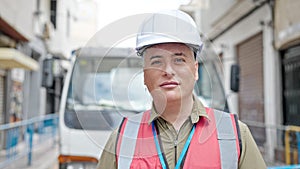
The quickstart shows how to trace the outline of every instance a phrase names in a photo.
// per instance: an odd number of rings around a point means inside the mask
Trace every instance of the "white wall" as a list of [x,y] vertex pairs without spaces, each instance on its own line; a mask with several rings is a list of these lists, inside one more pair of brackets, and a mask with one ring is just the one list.
[[208,4],[207,8],[203,8],[201,11],[201,19],[202,23],[201,30],[204,35],[205,35],[210,32],[209,31],[213,23],[225,13],[237,0],[208,0]]
[[93,0],[84,0],[86,1],[81,1],[78,3],[78,7],[76,13],[77,13],[76,20],[73,20],[71,27],[72,27],[70,34],[70,39],[72,48],[75,49],[79,47],[85,46],[88,41],[95,35],[98,29],[97,30],[98,20],[98,3],[97,3]]
[[67,18],[67,11],[69,10],[71,14],[72,4],[73,2],[69,0],[65,0],[63,1],[57,1],[57,5],[56,22],[56,28],[50,29],[52,29],[50,39],[46,41],[48,46],[51,53],[62,58],[68,58],[71,54],[71,48],[69,44],[69,40],[67,36],[67,23],[68,25]]
[[34,37],[33,30],[33,14],[36,8],[36,0],[1,0],[0,11],[0,16],[7,22],[23,35],[26,38],[30,40]]
[[[97,3],[93,0],[87,0],[78,2],[73,0],[66,0],[62,1],[57,1],[57,26],[52,35],[50,40],[47,43],[49,47],[51,52],[63,58],[69,58],[71,55],[71,51],[80,47],[84,46],[91,37],[96,33],[97,29]],[[68,17],[68,11],[69,13],[69,20]]]
[[[279,58],[276,51],[273,49],[272,42],[273,38],[272,29],[267,23],[269,23],[271,19],[270,8],[266,5],[261,8],[236,25],[224,34],[214,41],[215,45],[221,48],[221,46],[226,46],[222,48],[224,55],[225,89],[226,93],[230,93],[230,65],[236,61],[236,45],[248,38],[256,34],[261,31],[263,32],[263,63],[264,89],[264,103],[265,125],[270,126],[275,126],[280,119],[281,115],[280,98],[281,93],[280,88],[279,72],[280,68]],[[266,130],[266,146],[267,159],[272,160],[274,156],[274,149],[276,145],[276,130],[270,129],[270,128]],[[235,114],[238,110],[238,99],[236,94],[234,94],[230,97],[231,101],[230,108]],[[265,24],[261,25],[262,21]]]
[[[50,0],[40,0],[40,11],[41,13],[37,16],[33,14],[37,11],[37,0],[1,0],[0,11],[0,16],[14,28],[18,31],[30,41],[36,41],[36,35],[42,36],[43,27],[46,22],[50,23]],[[76,7],[77,1],[71,0],[62,0],[64,1],[57,0],[57,28],[51,30],[51,36],[47,44],[51,54],[52,53],[56,54],[59,56],[66,57],[70,56],[72,48],[70,44],[70,40],[67,33],[67,11],[70,11],[71,18],[75,15],[76,11]]]
[[[214,41],[215,46],[220,47],[224,54],[224,62],[223,62],[225,70],[224,69],[225,77],[225,89],[226,93],[230,93],[230,68],[231,64],[236,62],[237,61],[236,54],[236,50],[235,46],[246,39],[254,35],[263,30],[263,28],[260,24],[260,21],[265,19],[261,17],[268,17],[266,16],[268,13],[268,9],[266,5],[264,8],[259,10],[255,13],[251,15],[241,22],[236,25],[231,29]],[[233,100],[234,105],[230,105],[232,109],[232,111],[236,113],[238,111],[237,102],[237,96],[232,96],[236,99]]]
[[[266,131],[265,159],[272,161],[274,160],[274,150],[277,145],[277,135],[275,127],[282,123],[282,115],[281,80],[281,65],[278,53],[273,47],[273,29],[269,24],[272,19],[269,5],[265,5],[254,12],[220,36],[213,42],[212,46],[217,54],[223,52],[224,84],[225,91],[228,97],[230,111],[233,113],[238,113],[238,96],[236,93],[232,93],[230,89],[230,66],[237,61],[236,50],[236,45],[258,33],[259,32],[263,32],[263,58],[264,94],[264,109],[265,121]],[[196,22],[201,25],[200,30],[204,35],[206,37],[213,25],[219,19],[238,1],[236,0],[210,0],[208,4],[207,8],[201,8],[200,15],[194,16],[197,19]],[[189,13],[198,14],[198,10]],[[200,0],[192,0],[196,2]]]

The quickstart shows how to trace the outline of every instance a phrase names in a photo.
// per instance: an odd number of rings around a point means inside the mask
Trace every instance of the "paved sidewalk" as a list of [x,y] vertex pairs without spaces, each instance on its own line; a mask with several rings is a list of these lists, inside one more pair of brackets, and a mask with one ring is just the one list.
[[58,158],[58,145],[56,142],[53,146],[53,140],[48,140],[34,147],[32,154],[32,161],[30,166],[27,165],[28,159],[27,155],[20,158],[15,161],[9,165],[3,168],[4,169],[58,169],[57,156]]

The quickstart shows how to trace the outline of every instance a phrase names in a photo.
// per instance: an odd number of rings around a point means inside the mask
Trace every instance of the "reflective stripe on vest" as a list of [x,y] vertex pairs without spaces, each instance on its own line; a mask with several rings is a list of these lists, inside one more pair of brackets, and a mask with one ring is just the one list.
[[[236,125],[233,114],[231,114],[207,108],[206,111],[209,116],[209,119],[204,118],[200,118],[199,122],[197,123],[195,133],[193,137],[188,151],[183,166],[184,169],[191,168],[230,169],[237,169],[239,154],[239,144]],[[117,150],[117,160],[119,169],[140,168],[162,168],[155,147],[154,139],[151,130],[151,125],[148,125],[147,122],[150,116],[150,111],[141,114],[139,120],[141,124],[137,124],[138,122],[137,117],[127,119],[127,123],[123,123],[121,127],[123,132],[119,133],[121,136],[118,141],[119,150]],[[142,155],[146,154],[146,158]],[[143,140],[144,137],[146,141]],[[151,155],[156,153],[156,155]]]
[[118,167],[119,169],[123,168],[127,168],[129,169],[133,158],[135,147],[137,139],[138,131],[144,113],[140,113],[140,114],[134,116],[130,118],[128,118],[124,131],[124,132],[122,135],[122,142],[120,146],[120,149],[118,157]]
[[[218,139],[220,149],[220,153],[221,163],[222,169],[233,169],[238,168],[238,156],[236,139],[235,130],[232,121],[233,120],[231,114],[222,112],[217,110],[214,110],[214,112],[216,123]],[[227,152],[231,152],[230,156]]]

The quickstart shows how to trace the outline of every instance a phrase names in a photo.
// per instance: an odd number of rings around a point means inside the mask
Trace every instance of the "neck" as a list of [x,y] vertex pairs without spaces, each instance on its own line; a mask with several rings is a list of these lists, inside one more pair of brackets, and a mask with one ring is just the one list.
[[193,98],[191,97],[188,98],[175,101],[168,101],[165,106],[160,103],[162,102],[157,101],[156,103],[154,100],[154,104],[155,106],[157,111],[161,116],[163,118],[167,121],[172,124],[174,128],[178,131],[190,115],[192,110],[193,104]]

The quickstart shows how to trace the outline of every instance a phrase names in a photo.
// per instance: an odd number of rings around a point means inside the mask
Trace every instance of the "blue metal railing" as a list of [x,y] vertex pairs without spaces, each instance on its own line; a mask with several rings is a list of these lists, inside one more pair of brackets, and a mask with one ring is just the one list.
[[[296,164],[296,165],[280,166],[274,167],[276,166],[272,167],[268,167],[268,169],[300,169],[300,164]],[[297,150],[298,155],[297,153],[298,157],[298,162],[300,162],[300,154],[299,156],[300,152],[300,132],[295,132],[295,133],[297,140],[297,146],[298,152]]]
[[31,165],[32,159],[33,147],[48,140],[53,140],[53,145],[55,144],[57,131],[58,121],[58,114],[51,114],[43,116],[35,117],[31,119],[8,124],[0,125],[0,138],[3,138],[0,142],[2,142],[2,147],[0,147],[0,169],[27,155],[27,165]]
[[282,166],[272,167],[268,167],[268,169],[300,169],[300,165],[290,165],[288,166]]

